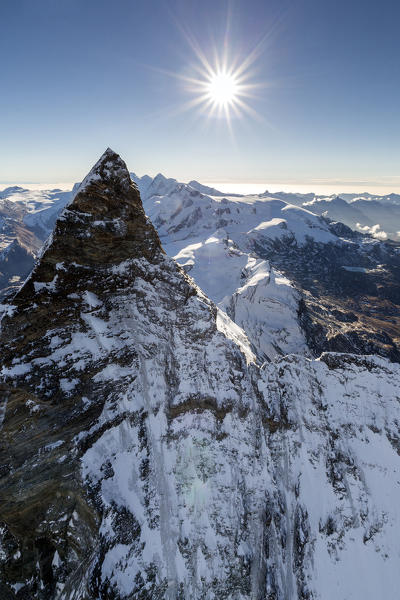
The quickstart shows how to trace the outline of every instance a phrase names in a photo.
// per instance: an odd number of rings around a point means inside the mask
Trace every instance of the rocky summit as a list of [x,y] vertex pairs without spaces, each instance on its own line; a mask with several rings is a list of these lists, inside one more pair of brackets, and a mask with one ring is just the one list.
[[157,233],[144,213],[139,192],[121,158],[109,148],[89,173],[59,217],[31,275],[3,311],[0,342],[0,598],[7,600],[307,600],[395,598],[399,588],[400,462],[400,366],[380,357],[325,352],[317,361],[291,353],[262,365],[245,332],[201,291],[178,264],[164,253]]

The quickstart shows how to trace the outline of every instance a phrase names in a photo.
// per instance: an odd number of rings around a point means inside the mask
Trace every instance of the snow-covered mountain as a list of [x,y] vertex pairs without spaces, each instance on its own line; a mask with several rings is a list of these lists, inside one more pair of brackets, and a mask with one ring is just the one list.
[[[382,241],[376,227],[367,235],[356,233],[340,223],[334,223],[310,211],[321,201],[311,193],[301,198],[295,194],[240,196],[209,195],[203,192],[217,192],[195,182],[185,184],[159,174],[154,178],[132,175],[143,197],[145,210],[155,224],[167,253],[178,261],[212,300],[242,327],[246,324],[248,336],[258,357],[267,360],[293,351],[316,356],[327,350],[363,353],[376,353],[396,361],[400,360],[400,256],[396,244]],[[28,234],[43,239],[49,233],[57,214],[76,191],[76,185],[72,193],[42,192],[29,199],[29,193],[12,189],[2,204],[12,217],[7,223],[14,222]],[[21,262],[8,261],[6,274],[0,279],[3,296],[21,285],[28,272]],[[31,265],[37,250],[25,243],[32,256]],[[274,317],[265,320],[266,308]],[[352,206],[342,199],[338,205]],[[6,246],[13,238],[4,236]]]
[[53,229],[57,216],[71,197],[71,191],[63,191],[59,189],[43,189],[34,190],[15,186],[13,187],[4,189],[0,194],[0,213],[7,218],[12,218],[19,220],[41,239],[46,239],[49,233]]
[[[256,196],[208,196],[189,186],[157,175],[157,186],[146,188],[143,193],[144,208],[157,229],[166,252],[175,258],[195,280],[205,293],[243,327],[246,321],[246,331],[257,355],[266,360],[291,352],[307,353],[307,349],[316,356],[327,350],[363,353],[375,353],[400,361],[399,343],[400,339],[400,255],[396,246],[353,231],[341,223],[333,223],[305,208],[268,195]],[[274,314],[274,318],[264,318],[266,314]]]
[[267,490],[267,521],[266,547],[270,558],[266,561],[267,579],[269,569],[273,584],[262,598],[335,600],[339,599],[372,600],[376,598],[396,598],[398,594],[397,571],[399,556],[398,528],[399,510],[399,476],[398,366],[392,367],[383,359],[328,353],[311,362],[299,356],[287,356],[263,370],[259,388],[264,393],[269,430],[267,444],[271,457],[269,471],[276,488]]
[[[343,193],[339,195],[323,196],[315,194],[301,194],[280,192],[273,195],[279,198],[310,210],[316,214],[326,216],[332,220],[342,222],[353,229],[370,234],[377,239],[385,240],[390,239],[400,241],[400,194],[391,194],[380,196],[366,193],[356,194]],[[270,195],[266,193],[260,195]]]
[[316,198],[310,201],[306,201],[302,205],[317,214],[324,214],[335,221],[339,220],[354,229],[370,233],[373,237],[384,240],[389,238],[398,241],[400,240],[400,197],[395,194],[378,198],[362,197],[358,197],[352,198],[347,201],[338,196],[330,198]]
[[0,192],[0,297],[17,291],[31,271],[35,263],[39,250],[52,230],[58,215],[71,196],[71,192],[58,190],[32,190],[15,186],[7,188]]
[[[236,214],[253,215],[254,201],[238,204],[239,213],[221,213],[236,239],[209,241],[224,265],[232,264],[232,279],[243,270],[242,288],[225,278],[224,286],[211,286],[240,315],[245,331],[218,308],[164,251],[158,235],[144,212],[137,188],[132,184],[125,163],[108,149],[89,173],[59,217],[34,271],[6,308],[1,324],[0,443],[0,596],[5,599],[72,600],[218,600],[318,600],[395,598],[399,587],[400,463],[400,366],[382,358],[325,352],[317,361],[294,353],[261,365],[268,352],[262,327],[281,313],[265,290],[274,289],[277,304],[290,307],[298,292],[265,262],[238,248],[244,238]],[[287,230],[301,242],[308,227],[318,239],[335,234],[318,218],[303,210],[298,228],[292,229],[294,210],[272,203],[268,215],[287,223],[287,228],[266,227],[266,240],[279,243]],[[167,220],[162,225],[169,244],[179,247],[192,223],[188,208],[196,213],[198,195],[176,215],[184,227]],[[199,247],[181,260],[203,263]],[[206,240],[213,204],[202,216]],[[255,316],[246,311],[251,305],[260,307]],[[170,210],[178,211],[172,194]],[[157,209],[152,195],[146,201]]]

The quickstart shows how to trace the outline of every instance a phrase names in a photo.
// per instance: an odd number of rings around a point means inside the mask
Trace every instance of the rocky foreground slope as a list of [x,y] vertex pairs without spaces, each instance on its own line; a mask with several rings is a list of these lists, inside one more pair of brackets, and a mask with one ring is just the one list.
[[384,359],[327,353],[317,361],[291,354],[261,367],[244,331],[218,309],[163,250],[156,232],[144,213],[139,195],[120,156],[107,149],[62,213],[33,273],[9,305],[1,323],[0,486],[0,597],[6,600],[117,600],[174,599],[291,600],[317,598],[322,600],[394,598],[400,583],[398,530],[400,523],[400,367]]

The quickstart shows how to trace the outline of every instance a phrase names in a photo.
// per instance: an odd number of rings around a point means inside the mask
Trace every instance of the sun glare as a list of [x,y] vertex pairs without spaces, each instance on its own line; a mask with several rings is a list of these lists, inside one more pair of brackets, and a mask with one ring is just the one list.
[[265,82],[255,80],[258,74],[258,70],[254,68],[254,64],[264,50],[264,38],[247,54],[241,56],[235,53],[229,44],[227,35],[224,36],[222,47],[218,50],[213,44],[206,51],[193,36],[184,27],[179,26],[193,54],[193,60],[188,63],[185,74],[169,71],[163,71],[183,81],[185,86],[185,91],[191,95],[191,99],[178,107],[175,112],[193,111],[197,118],[204,115],[210,123],[216,119],[226,122],[232,134],[232,122],[245,116],[264,122],[264,118],[260,116],[252,105],[263,96],[258,93],[266,87]]
[[226,121],[231,132],[232,121],[246,115],[256,119],[260,118],[258,114],[250,105],[251,100],[259,97],[257,92],[265,87],[263,83],[254,81],[254,72],[250,67],[255,58],[252,54],[241,61],[229,61],[227,56],[220,57],[216,55],[213,62],[210,62],[198,47],[194,46],[198,63],[193,65],[194,77],[184,77],[187,87],[193,98],[186,106],[187,109],[197,108],[200,113],[211,119],[217,118]]
[[226,72],[220,72],[212,75],[207,86],[209,99],[218,106],[226,106],[234,103],[239,92],[239,87],[236,79],[233,75]]

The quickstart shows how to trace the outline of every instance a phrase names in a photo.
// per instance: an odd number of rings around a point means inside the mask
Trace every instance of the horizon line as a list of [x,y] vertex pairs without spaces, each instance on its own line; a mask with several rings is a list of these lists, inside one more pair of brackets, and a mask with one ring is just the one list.
[[[291,180],[274,182],[270,181],[239,180],[234,181],[224,180],[219,181],[187,179],[183,180],[176,179],[180,183],[189,183],[189,181],[196,181],[208,187],[213,187],[223,193],[240,193],[238,188],[242,188],[242,195],[268,192],[275,193],[282,192],[303,194],[308,193],[313,193],[317,195],[324,193],[328,195],[343,193],[369,194],[380,196],[385,196],[392,193],[400,195],[400,183],[376,181],[326,180],[311,180],[295,181]],[[59,189],[63,191],[69,191],[80,181],[22,181],[9,180],[0,182],[0,193],[10,187],[18,187],[35,190],[50,190]],[[252,191],[245,192],[245,188]],[[366,188],[374,188],[369,190]]]

